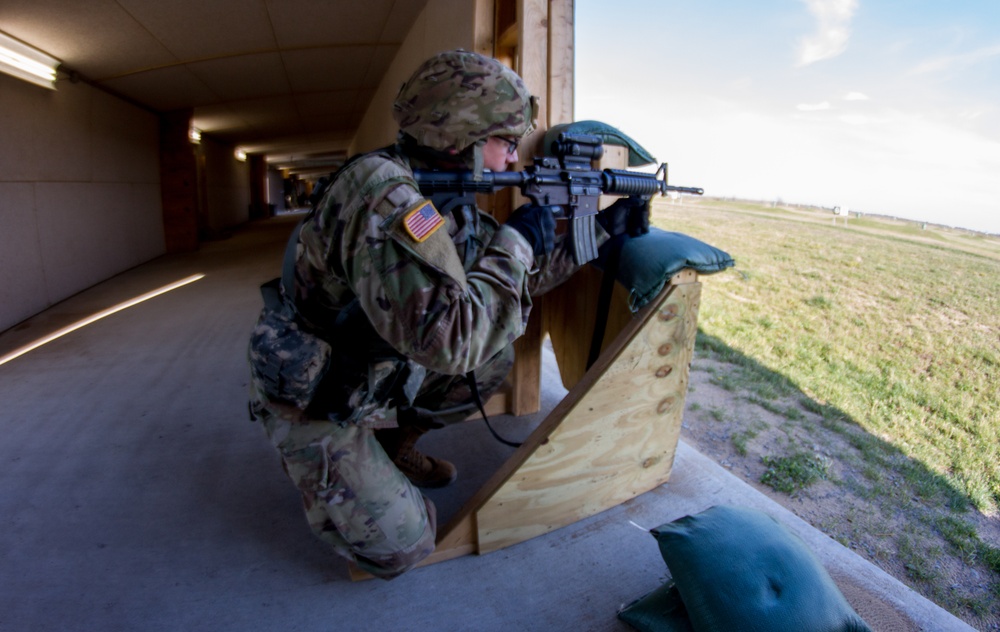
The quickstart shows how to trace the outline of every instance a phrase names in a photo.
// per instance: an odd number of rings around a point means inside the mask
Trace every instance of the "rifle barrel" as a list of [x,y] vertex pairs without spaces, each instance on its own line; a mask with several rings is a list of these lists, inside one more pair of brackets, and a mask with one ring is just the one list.
[[622,170],[607,169],[603,171],[605,184],[603,188],[605,193],[621,195],[651,195],[656,193],[665,194],[671,191],[701,195],[704,189],[695,187],[679,187],[668,185],[665,180],[658,180],[655,174]]

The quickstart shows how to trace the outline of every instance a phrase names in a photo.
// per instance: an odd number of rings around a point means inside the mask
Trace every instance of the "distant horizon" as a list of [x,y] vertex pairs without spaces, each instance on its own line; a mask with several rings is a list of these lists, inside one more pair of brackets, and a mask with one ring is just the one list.
[[[990,232],[928,220],[917,219],[862,209],[848,208],[849,219],[873,218],[920,224],[925,224],[929,227],[974,233],[980,235],[1000,238],[1000,232]],[[812,209],[819,211],[829,211],[831,219],[839,217],[833,213],[835,206],[788,200],[782,198],[768,199],[762,199],[744,196],[724,195],[713,195],[706,192],[704,196],[687,196],[686,199],[690,199],[696,202],[700,199],[713,199],[761,204]]]
[[575,7],[575,119],[602,121],[619,129],[670,166],[671,184],[704,187],[706,195],[766,201],[780,199],[822,207],[846,206],[864,213],[1000,235],[1000,35],[1000,4],[962,0],[943,5],[927,2],[903,9],[885,0],[803,0],[746,5],[728,0],[713,0],[695,5],[664,0],[620,0],[612,9],[597,0],[577,0]]

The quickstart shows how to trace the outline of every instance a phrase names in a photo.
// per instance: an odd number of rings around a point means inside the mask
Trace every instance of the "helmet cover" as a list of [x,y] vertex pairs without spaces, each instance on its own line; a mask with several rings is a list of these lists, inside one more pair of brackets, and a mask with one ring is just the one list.
[[421,145],[441,152],[458,153],[491,136],[504,135],[522,137],[533,129],[537,111],[537,101],[530,95],[523,81],[514,71],[492,58],[459,49],[438,54],[423,63],[402,87],[393,105],[393,115],[401,131],[411,136]]

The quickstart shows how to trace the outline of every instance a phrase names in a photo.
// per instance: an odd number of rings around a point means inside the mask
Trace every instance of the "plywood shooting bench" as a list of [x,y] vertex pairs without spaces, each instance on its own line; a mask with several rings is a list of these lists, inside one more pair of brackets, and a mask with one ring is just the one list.
[[[553,531],[616,506],[669,481],[679,436],[696,335],[701,286],[697,269],[711,273],[733,265],[729,255],[690,237],[653,228],[650,234],[625,242],[596,361],[590,351],[604,272],[593,265],[586,265],[568,281],[535,300],[527,332],[516,343],[517,360],[505,388],[487,403],[487,414],[527,415],[540,411],[542,343],[548,335],[567,393],[520,446],[445,525],[439,527],[435,552],[420,564],[430,564],[469,554],[491,552]],[[628,168],[628,148],[607,144],[598,168]],[[640,269],[639,280],[629,279],[629,262]],[[673,249],[679,252],[667,258],[654,254]],[[352,567],[352,577],[366,576]],[[602,200],[602,208],[617,199]]]
[[568,393],[492,477],[438,533],[437,548],[427,562],[439,561],[471,553],[486,553],[516,544],[602,512],[668,481],[679,436],[696,331],[701,285],[695,272],[687,269],[673,276],[655,300],[634,315],[628,312],[623,291],[616,294],[615,324],[609,323],[603,349],[595,364],[581,373],[579,340],[590,340],[585,327],[561,326],[560,320],[564,315],[593,314],[600,277],[588,268],[579,278],[561,288],[555,296],[544,298],[545,319],[564,383],[573,383]]

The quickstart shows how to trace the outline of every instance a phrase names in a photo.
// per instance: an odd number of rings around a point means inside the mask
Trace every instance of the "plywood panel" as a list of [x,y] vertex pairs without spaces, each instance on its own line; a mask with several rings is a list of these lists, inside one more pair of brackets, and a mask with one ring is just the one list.
[[[586,372],[592,338],[596,323],[600,289],[604,272],[593,266],[585,266],[565,283],[545,295],[543,327],[549,336],[564,388],[571,389],[580,381]],[[628,291],[616,282],[612,296],[602,346],[603,351],[627,325],[633,316],[628,307]]]
[[550,432],[476,513],[477,538],[480,554],[529,539],[603,511],[667,481],[678,439],[697,322],[700,284],[695,282],[671,287],[645,316],[638,333],[623,332],[627,340],[609,363],[599,363],[541,426]]

